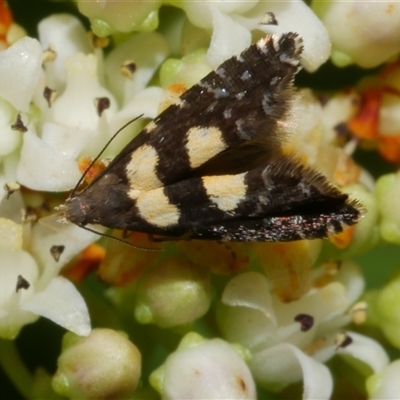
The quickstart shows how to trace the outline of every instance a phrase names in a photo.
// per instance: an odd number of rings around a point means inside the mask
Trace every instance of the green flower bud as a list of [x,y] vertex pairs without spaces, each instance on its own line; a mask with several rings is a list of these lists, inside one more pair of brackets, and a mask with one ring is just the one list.
[[162,260],[151,270],[139,287],[138,292],[138,298],[135,309],[135,316],[140,323],[154,323],[164,327],[171,327],[190,323],[204,315],[208,310],[211,303],[211,288],[209,280],[209,272],[205,269],[183,258],[171,257]]
[[380,232],[381,236],[388,242],[400,244],[400,211],[398,205],[398,200],[400,193],[400,173],[395,174],[388,174],[381,177],[378,179],[376,187],[376,195],[378,204],[378,208],[381,215]]

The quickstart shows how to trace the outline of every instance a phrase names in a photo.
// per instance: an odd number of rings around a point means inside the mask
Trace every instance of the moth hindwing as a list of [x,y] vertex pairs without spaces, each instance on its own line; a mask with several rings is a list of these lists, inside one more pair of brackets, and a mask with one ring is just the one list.
[[254,44],[237,56],[230,58],[181,96],[178,103],[170,106],[133,139],[98,177],[82,191],[68,199],[63,207],[65,218],[81,226],[91,223],[96,223],[112,228],[136,231],[165,236],[226,241],[287,241],[326,237],[356,223],[361,216],[357,204],[348,200],[348,196],[329,184],[324,177],[311,169],[300,165],[281,152],[282,122],[288,116],[294,75],[298,72],[303,42],[295,32],[280,35],[268,36]]

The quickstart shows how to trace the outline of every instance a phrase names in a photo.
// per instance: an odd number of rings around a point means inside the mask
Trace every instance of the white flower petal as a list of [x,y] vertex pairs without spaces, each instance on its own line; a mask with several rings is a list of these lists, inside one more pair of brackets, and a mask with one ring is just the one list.
[[[34,295],[35,287],[39,272],[36,262],[30,254],[21,250],[17,251],[13,251],[6,249],[0,249],[0,309],[3,315],[0,319],[0,337],[9,339],[13,339],[19,332],[23,325],[30,323],[36,320],[37,316],[29,312],[21,310],[21,303],[28,300]],[[31,285],[26,289],[22,288],[16,293],[16,288],[19,274]]]
[[3,156],[7,155],[15,150],[19,145],[21,141],[21,133],[16,131],[12,129],[10,125],[6,126],[1,126],[0,139],[0,157]]
[[23,230],[22,226],[9,219],[4,218],[0,218],[0,249],[9,249],[13,251],[19,250],[22,248],[22,244]]
[[8,101],[4,100],[0,98],[0,157],[5,156],[9,154],[15,150],[20,143],[22,133],[11,129],[11,125],[15,122],[15,110]]
[[347,335],[351,337],[352,341],[349,345],[343,348],[339,348],[338,351],[339,354],[344,354],[349,355],[365,363],[371,367],[375,373],[380,372],[389,364],[389,359],[383,347],[376,341],[368,337],[361,335],[357,333],[347,331]]
[[296,316],[300,314],[306,314],[311,316],[314,320],[314,324],[312,328],[306,332],[300,331],[300,324],[296,322],[297,330],[290,336],[281,336],[280,341],[288,340],[299,347],[305,346],[311,342],[316,335],[320,336],[320,325],[339,313],[343,313],[347,309],[348,304],[343,285],[338,282],[333,282],[320,289],[310,291],[307,295],[302,297],[299,301],[288,303],[283,303],[274,298],[274,308],[278,321],[278,326],[285,328],[280,334],[284,335],[292,333],[288,328],[292,325]]
[[176,4],[178,7],[182,7],[191,23],[196,26],[203,29],[211,29],[213,24],[212,21],[212,14],[210,10],[211,6],[218,8],[220,12],[225,14],[244,13],[253,8],[257,3],[257,1],[212,1],[185,1]]
[[398,400],[400,391],[400,382],[399,378],[400,374],[400,360],[396,360],[388,366],[380,373],[373,375],[369,377],[366,384],[369,395],[368,399],[373,400]]
[[365,288],[365,282],[363,276],[359,267],[354,263],[350,261],[345,261],[342,265],[340,270],[336,277],[337,281],[341,282],[344,286],[346,290],[346,294],[349,304],[353,304],[362,294]]
[[44,122],[42,129],[42,140],[56,150],[60,154],[69,158],[74,159],[78,156],[87,143],[97,135],[97,130],[90,130],[80,129],[50,122]]
[[7,199],[3,197],[0,203],[0,217],[9,219],[19,224],[21,223],[21,212],[25,207],[25,205],[21,195],[20,191],[12,193],[12,196]]
[[26,279],[31,286],[27,289],[20,290],[19,296],[21,301],[23,301],[31,296],[35,289],[34,286],[38,277],[38,267],[33,257],[28,253],[22,250],[14,251],[7,249],[0,249],[0,258],[1,256],[0,271],[1,276],[0,283],[0,304],[2,308],[9,300],[11,296],[16,294],[17,277],[20,275],[25,279]]
[[134,96],[130,102],[126,104],[122,110],[115,116],[122,119],[129,120],[136,116],[143,114],[143,118],[147,118],[154,119],[158,114],[159,105],[161,98],[162,94],[162,90],[160,87],[152,86],[144,89],[140,91]]
[[24,310],[29,311],[47,318],[80,336],[88,336],[91,330],[90,320],[87,308],[83,298],[75,287],[70,281],[63,277],[59,276],[52,280],[48,286],[42,291],[35,294],[30,300],[26,301],[22,307]]
[[237,23],[230,17],[220,11],[217,6],[210,5],[210,9],[213,23],[213,32],[210,45],[208,50],[206,59],[210,65],[214,68],[218,67],[222,62],[235,55],[240,53],[251,44],[251,33],[241,25]]
[[165,364],[165,374],[163,382],[163,398],[173,399],[256,399],[256,394],[255,385],[250,372],[246,364],[234,349],[227,343],[220,339],[213,339],[202,343],[194,347],[180,349],[168,357]]
[[53,114],[54,122],[64,125],[84,130],[96,130],[98,125],[99,117],[94,102],[95,99],[105,97],[110,100],[110,107],[102,113],[107,114],[113,114],[117,109],[116,100],[110,92],[100,85],[97,74],[97,57],[92,54],[86,55],[81,53],[77,53],[67,58],[65,64],[65,68],[68,74],[67,83],[64,93],[56,99],[51,109]]
[[[276,345],[278,341],[276,325],[261,312],[257,310],[242,306],[232,307],[222,306],[218,311],[217,315],[218,323],[224,337],[231,343],[239,343],[247,347],[252,351],[257,351],[257,349],[268,347],[272,345]],[[296,324],[295,329],[298,330],[298,324]]]
[[[330,39],[327,31],[322,23],[308,6],[302,1],[292,0],[281,2],[269,0],[270,1],[260,1],[256,7],[246,14],[246,19],[238,15],[236,19],[250,30],[258,29],[270,34],[276,33],[297,32],[303,38],[304,44],[304,49],[301,62],[305,69],[311,72],[316,70],[322,64],[327,61],[330,55],[331,48]],[[278,22],[278,25],[260,25],[259,23],[265,12],[273,12]]]
[[284,388],[289,384],[298,381],[303,377],[304,387],[303,399],[329,399],[332,392],[333,382],[329,370],[326,366],[317,362],[293,345],[287,344],[281,344],[258,353],[254,354],[249,364],[251,370],[256,381],[260,384],[270,389],[277,390]]
[[143,122],[142,118],[154,119],[159,113],[159,106],[162,94],[162,89],[159,87],[148,87],[138,92],[124,107],[109,120],[106,121],[102,120],[99,128],[108,133],[106,140],[110,138],[109,134],[113,134],[116,132],[123,126],[134,118],[141,117],[137,120],[132,122],[129,126],[119,133],[105,151],[102,157],[115,157],[126,144],[130,142],[135,135],[143,128]]
[[[365,285],[364,279],[358,266],[354,263],[350,261],[346,261],[342,264],[342,268],[336,276],[337,281],[336,285],[341,283],[342,289],[342,295],[336,294],[337,301],[339,301],[342,296],[343,306],[342,308],[339,307],[330,314],[326,313],[326,318],[322,320],[318,327],[318,335],[323,336],[328,335],[333,332],[337,332],[342,329],[346,325],[351,322],[351,316],[348,314],[344,314],[345,309],[352,305],[361,295],[364,289]],[[343,294],[343,288],[345,292]]]
[[316,10],[321,9],[320,15],[321,19],[328,30],[334,47],[333,58],[337,59],[338,63],[343,66],[353,62],[363,68],[373,68],[388,60],[397,56],[400,50],[400,44],[398,38],[400,27],[400,9],[398,1],[332,1],[323,3],[314,1]]
[[[192,24],[202,29],[212,29],[212,21],[211,14],[209,6],[209,2],[205,1],[192,1],[190,2],[181,2],[180,6],[184,9],[187,17]],[[219,2],[215,2],[218,4]]]
[[272,303],[272,299],[270,293],[270,288],[267,280],[265,276],[256,272],[247,272],[239,275],[230,280],[226,286],[222,296],[222,302],[227,305],[232,306],[243,306],[255,309],[260,311],[276,325],[276,319]]
[[[32,238],[31,251],[40,264],[43,268],[43,273],[38,284],[39,289],[43,289],[53,277],[57,275],[60,269],[74,257],[90,244],[99,238],[99,236],[91,232],[85,230],[73,224],[64,225],[53,221],[53,225],[48,220],[47,223],[43,222],[35,225],[32,232]],[[51,246],[64,246],[64,249],[58,261],[54,260],[50,252]],[[98,231],[102,232],[104,228],[99,227]]]
[[11,103],[18,111],[28,111],[31,100],[41,71],[42,57],[42,50],[38,40],[27,37],[23,37],[6,50],[0,53],[0,96]]
[[[129,102],[138,92],[144,89],[154,75],[156,71],[169,54],[169,46],[165,39],[158,33],[153,32],[151,33],[141,33],[133,36],[123,43],[117,46],[107,57],[105,63],[105,69],[108,86],[112,88],[115,95],[122,106]],[[137,65],[137,69],[133,74],[132,80],[123,77],[120,71],[121,66],[128,60],[133,62]]]
[[[218,316],[218,321],[225,336],[231,341],[237,342],[249,347],[254,351],[262,346],[269,346],[285,341],[289,341],[299,347],[307,346],[316,336],[320,336],[321,326],[327,330],[325,325],[338,314],[342,314],[349,305],[344,286],[339,282],[333,282],[318,290],[313,290],[299,300],[288,303],[283,303],[275,296],[271,297],[268,282],[265,276],[255,272],[248,272],[234,278],[228,283],[222,296],[222,302],[232,307],[222,308]],[[301,331],[300,323],[295,322],[295,317],[300,314],[307,314],[314,319],[314,325],[306,332]],[[335,319],[335,329],[338,323]]]
[[24,135],[23,145],[19,164],[17,170],[17,176],[18,182],[31,189],[47,191],[64,191],[73,188],[81,175],[77,165],[76,161],[60,153],[41,139],[35,135],[32,131],[28,130]]
[[[3,166],[3,170],[4,174],[1,176],[6,179],[6,182],[16,182],[17,178],[16,177],[16,172],[17,166],[19,162],[19,156],[20,158],[19,152],[14,152],[2,158]],[[0,198],[2,197],[1,194],[4,189],[2,186],[0,189]]]
[[46,71],[46,84],[51,88],[61,91],[65,85],[67,77],[67,73],[65,69],[65,61],[67,57],[78,52],[87,53],[91,52],[85,29],[79,19],[71,15],[65,14],[56,14],[42,20],[38,25],[38,29],[39,39],[42,46],[43,50],[47,50],[51,47],[56,53],[56,57],[53,61],[45,63],[44,67]]

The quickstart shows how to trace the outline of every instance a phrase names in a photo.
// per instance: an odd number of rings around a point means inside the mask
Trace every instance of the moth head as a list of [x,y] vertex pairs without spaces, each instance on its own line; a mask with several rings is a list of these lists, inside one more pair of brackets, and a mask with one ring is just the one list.
[[87,220],[86,214],[87,216],[87,209],[84,204],[82,204],[80,197],[76,196],[77,197],[68,198],[64,205],[59,206],[58,209],[63,212],[63,218],[59,221],[64,223],[69,221],[74,223],[80,226],[88,224]]
[[128,189],[127,185],[119,178],[115,174],[109,173],[101,176],[101,178],[93,182],[82,191],[75,194],[66,200],[65,204],[58,208],[63,214],[63,221],[69,221],[80,226],[84,226],[88,224],[99,224],[110,227],[116,227],[119,215],[124,213],[131,209],[134,205],[134,201],[127,195]]

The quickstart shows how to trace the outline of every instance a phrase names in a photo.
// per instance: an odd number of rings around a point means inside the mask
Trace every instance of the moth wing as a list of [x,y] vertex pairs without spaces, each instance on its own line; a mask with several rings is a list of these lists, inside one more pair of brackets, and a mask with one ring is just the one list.
[[[296,33],[269,36],[252,45],[238,56],[232,57],[183,94],[177,104],[172,105],[157,117],[136,137],[130,142],[97,179],[101,179],[103,175],[111,173],[125,180],[131,188],[138,190],[149,190],[168,185],[203,173],[213,167],[215,174],[230,172],[235,172],[235,155],[250,143],[245,149],[246,154],[270,151],[279,152],[279,142],[283,133],[280,127],[289,110],[293,79],[299,68],[299,62],[302,51],[302,41]],[[223,162],[217,162],[221,155]],[[212,159],[211,166],[207,166]]]
[[273,163],[261,166],[247,172],[234,175],[227,175],[196,177],[167,186],[163,190],[170,203],[175,205],[179,211],[179,221],[175,228],[164,233],[173,236],[181,236],[194,239],[205,239],[227,241],[287,241],[328,237],[332,234],[341,232],[345,227],[355,224],[361,216],[360,206],[355,202],[350,201],[347,196],[328,183],[325,177],[308,168],[301,166],[291,160],[281,160]]

